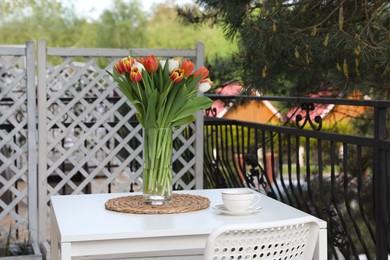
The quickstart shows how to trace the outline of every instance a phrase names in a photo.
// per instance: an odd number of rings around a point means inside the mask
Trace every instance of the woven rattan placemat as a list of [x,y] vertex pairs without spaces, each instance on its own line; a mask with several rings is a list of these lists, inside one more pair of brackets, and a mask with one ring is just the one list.
[[190,212],[208,208],[210,205],[210,200],[204,197],[196,195],[184,194],[173,194],[171,203],[166,204],[162,205],[150,205],[144,203],[142,195],[137,195],[114,198],[109,200],[105,203],[105,208],[108,210],[127,213],[140,214],[169,214]]

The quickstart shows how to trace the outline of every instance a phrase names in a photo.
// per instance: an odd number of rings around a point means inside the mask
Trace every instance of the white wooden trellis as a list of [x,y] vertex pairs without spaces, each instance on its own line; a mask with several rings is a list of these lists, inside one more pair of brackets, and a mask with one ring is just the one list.
[[[12,225],[11,236],[12,240],[29,239],[36,253],[40,253],[37,245],[38,239],[37,185],[37,156],[36,103],[36,90],[34,68],[34,42],[28,41],[25,46],[0,46],[0,168],[0,222]],[[6,237],[8,236],[9,226],[0,225],[0,233]]]
[[[60,194],[74,194],[107,192],[115,186],[115,191],[124,192],[129,191],[131,183],[134,189],[142,187],[142,130],[139,124],[130,122],[134,117],[135,112],[130,103],[121,93],[106,71],[111,71],[118,59],[130,55],[140,57],[151,55],[161,58],[181,57],[193,60],[198,68],[204,64],[204,44],[198,43],[195,49],[185,50],[151,49],[101,49],[47,48],[45,41],[39,41],[38,46],[38,123],[39,157],[39,228],[42,242],[48,241],[49,211],[50,196]],[[203,188],[203,114],[198,112],[196,122],[175,131],[173,136],[178,145],[174,151],[173,159],[175,187],[182,189]]]

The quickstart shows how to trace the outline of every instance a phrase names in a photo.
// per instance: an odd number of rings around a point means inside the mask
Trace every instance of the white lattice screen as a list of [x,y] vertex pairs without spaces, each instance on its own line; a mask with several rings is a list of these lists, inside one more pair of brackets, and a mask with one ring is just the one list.
[[36,164],[36,127],[35,98],[34,61],[34,42],[28,42],[26,46],[0,46],[0,235],[6,238],[10,235],[11,241],[30,239],[30,241],[37,241],[36,237],[37,233],[37,205]]
[[[106,71],[110,71],[118,59],[129,54],[129,50],[119,49],[72,49],[46,48],[45,42],[38,42],[38,55],[39,155],[39,195],[40,235],[44,234],[49,221],[41,216],[49,216],[49,203],[51,195],[114,192],[126,192],[140,189],[142,185],[142,129],[135,118],[135,112],[130,103],[121,93]],[[174,131],[174,152],[173,159],[175,189],[187,189],[200,188],[202,183],[197,175],[202,167],[202,122],[198,122]],[[178,56],[193,59],[198,67],[203,61],[203,44],[198,44],[195,50],[167,50],[135,49],[131,50],[132,56],[154,55],[158,57],[169,58]],[[195,132],[201,140],[197,140]],[[202,114],[196,118],[202,119]]]

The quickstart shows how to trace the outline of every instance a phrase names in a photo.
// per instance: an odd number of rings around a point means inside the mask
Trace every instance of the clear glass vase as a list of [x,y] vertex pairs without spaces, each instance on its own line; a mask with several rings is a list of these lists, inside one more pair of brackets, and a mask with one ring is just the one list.
[[144,202],[148,204],[159,205],[165,204],[170,202],[172,197],[172,128],[143,128],[144,147],[143,156],[144,160],[143,179],[143,194]]

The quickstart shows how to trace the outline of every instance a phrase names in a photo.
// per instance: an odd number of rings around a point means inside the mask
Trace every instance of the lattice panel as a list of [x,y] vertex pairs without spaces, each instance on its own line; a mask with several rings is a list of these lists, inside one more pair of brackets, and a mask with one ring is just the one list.
[[[128,50],[110,49],[73,49],[47,48],[45,42],[38,42],[38,94],[39,114],[38,119],[39,131],[39,182],[47,188],[39,190],[39,231],[42,235],[42,241],[47,241],[50,224],[50,197],[54,195],[138,191],[142,190],[143,144],[142,128],[135,116],[135,111],[106,71],[111,71],[118,59],[128,55]],[[195,130],[198,126],[194,123],[174,131],[173,177],[175,189],[194,189],[200,182],[194,171],[199,169],[201,159],[195,160],[200,150],[195,151]],[[198,56],[203,58],[203,51],[201,43],[195,50],[159,50],[137,49],[132,50],[133,57],[152,55],[162,58],[181,57],[189,57],[195,60]],[[204,136],[200,132],[199,137]]]
[[11,239],[19,239],[19,234],[25,234],[28,227],[27,204],[28,189],[27,184],[27,118],[26,114],[27,108],[26,77],[25,56],[0,56],[0,234],[7,236],[11,224],[12,228]]
[[[118,175],[125,170],[130,161],[142,161],[138,156],[134,156],[130,159],[127,158],[129,154],[135,154],[129,143],[140,137],[135,134],[136,126],[129,123],[134,113],[130,108],[126,99],[121,96],[114,84],[111,84],[105,69],[97,65],[97,59],[93,57],[76,62],[73,58],[64,58],[61,64],[53,67],[48,67],[47,92],[47,104],[48,110],[47,117],[48,145],[48,166],[47,175],[49,184],[48,189],[48,195],[61,194],[75,194],[95,192],[105,192]],[[112,67],[113,61],[108,59],[107,69]],[[102,183],[93,182],[98,178],[103,179]]]
[[182,127],[174,132],[173,138],[174,154],[172,159],[173,163],[173,169],[175,173],[173,180],[175,189],[193,189],[195,186],[195,165],[196,161],[195,146],[196,137],[195,132],[195,125],[193,123],[185,127]]

